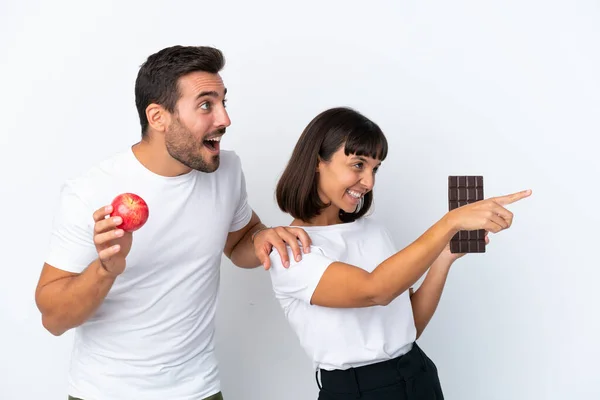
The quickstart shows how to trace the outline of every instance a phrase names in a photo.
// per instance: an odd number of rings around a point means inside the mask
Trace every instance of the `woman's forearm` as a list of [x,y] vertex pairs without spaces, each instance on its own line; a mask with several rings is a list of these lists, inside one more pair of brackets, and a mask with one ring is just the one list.
[[436,260],[452,237],[456,233],[456,229],[448,219],[444,217],[430,228],[415,241],[405,248],[387,259],[375,268],[371,274],[372,292],[377,304],[386,305],[417,282]]
[[455,233],[457,229],[448,217],[444,217],[408,246],[383,261],[370,273],[362,268],[340,262],[333,262],[324,272],[311,298],[311,304],[337,308],[356,307],[365,307],[378,305],[385,306],[407,290],[422,277],[434,262]]
[[451,265],[453,261],[440,256],[431,266],[422,284],[414,293],[411,297],[411,301],[417,334],[417,338],[419,338],[433,316],[438,306],[447,278]]

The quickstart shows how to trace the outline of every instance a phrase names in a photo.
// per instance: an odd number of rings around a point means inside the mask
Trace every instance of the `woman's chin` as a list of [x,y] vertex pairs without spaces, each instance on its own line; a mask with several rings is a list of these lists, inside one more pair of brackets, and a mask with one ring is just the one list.
[[348,214],[354,213],[356,210],[357,206],[355,205],[353,206],[346,206],[342,208],[340,208],[342,211]]

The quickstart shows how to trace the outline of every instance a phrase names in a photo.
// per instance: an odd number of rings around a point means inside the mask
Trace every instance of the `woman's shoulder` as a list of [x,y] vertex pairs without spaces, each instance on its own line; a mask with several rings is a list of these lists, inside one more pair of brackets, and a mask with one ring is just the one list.
[[345,249],[350,246],[360,246],[373,241],[390,239],[391,235],[383,222],[375,218],[369,216],[365,216],[353,222],[323,227],[306,227],[305,231],[310,236],[312,244],[326,253],[332,253],[345,252]]
[[[295,263],[291,247],[286,244],[286,251],[292,268],[295,264],[301,264],[305,266],[318,265],[334,261],[353,262],[355,257],[368,249],[370,253],[377,254],[381,253],[387,255],[395,250],[392,238],[389,232],[381,221],[371,217],[364,217],[351,223],[325,226],[310,226],[302,227],[309,236],[311,243],[309,253],[303,253],[301,261]],[[275,270],[283,269],[280,252],[274,247],[269,257]]]
[[362,223],[365,228],[377,230],[386,230],[385,224],[378,218],[374,217],[375,216],[367,215],[369,216],[365,216],[358,220],[358,221]]
[[359,237],[365,238],[375,236],[390,236],[390,233],[386,225],[382,220],[372,216],[365,216],[360,219],[356,221],[355,231],[359,234]]
[[335,243],[361,240],[376,235],[390,235],[384,224],[379,220],[370,216],[365,216],[355,221],[346,223],[324,226],[294,226],[304,230],[309,236],[314,245],[327,248],[330,244]]

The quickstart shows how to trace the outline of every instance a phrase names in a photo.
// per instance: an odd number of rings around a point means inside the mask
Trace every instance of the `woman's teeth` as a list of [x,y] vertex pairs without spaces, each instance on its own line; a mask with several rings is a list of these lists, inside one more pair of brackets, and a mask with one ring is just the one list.
[[362,194],[358,192],[349,190],[347,190],[347,193],[351,196],[357,199],[360,199],[362,196]]

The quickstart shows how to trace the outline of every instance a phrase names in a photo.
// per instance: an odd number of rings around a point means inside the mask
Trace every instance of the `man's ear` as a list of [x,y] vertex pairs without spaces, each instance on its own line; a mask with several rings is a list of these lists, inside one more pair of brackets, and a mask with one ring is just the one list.
[[149,127],[158,132],[165,132],[170,123],[170,114],[160,105],[153,103],[146,108],[146,116],[148,121]]

